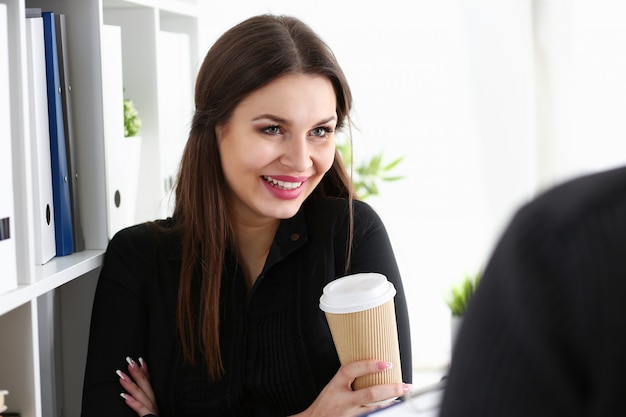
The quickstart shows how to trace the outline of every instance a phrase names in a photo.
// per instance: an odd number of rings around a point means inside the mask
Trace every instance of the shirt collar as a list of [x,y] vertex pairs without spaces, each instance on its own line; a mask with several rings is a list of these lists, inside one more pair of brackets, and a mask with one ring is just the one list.
[[269,268],[301,247],[306,243],[308,237],[304,209],[304,204],[295,216],[281,221],[274,238],[264,269]]
[[[308,237],[304,209],[306,202],[294,216],[281,221],[275,235],[265,266],[268,268],[286,257],[304,245]],[[168,250],[170,260],[182,260],[182,242],[180,238],[169,241],[169,246]]]

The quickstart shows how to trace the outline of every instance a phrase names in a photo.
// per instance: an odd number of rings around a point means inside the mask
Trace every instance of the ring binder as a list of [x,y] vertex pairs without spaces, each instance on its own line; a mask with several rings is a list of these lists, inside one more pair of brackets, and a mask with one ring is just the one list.
[[49,128],[49,113],[48,104],[43,20],[40,9],[37,14],[34,9],[27,9],[26,30],[27,60],[29,88],[30,130],[31,167],[32,175],[31,192],[33,196],[34,222],[34,260],[36,265],[42,265],[46,263],[56,255],[56,247],[53,193],[51,148]]
[[48,91],[48,104],[51,148],[54,213],[56,246],[56,256],[64,256],[74,252],[74,241],[69,176],[62,101],[61,95],[62,91],[59,69],[59,61],[56,37],[56,27],[55,16],[53,12],[43,12],[44,34],[46,61],[46,72]]
[[0,151],[0,264],[2,268],[0,275],[0,294],[7,292],[16,288],[18,284],[16,259],[15,214],[13,180],[12,147],[11,120],[11,106],[7,92],[10,91],[9,74],[9,48],[7,26],[8,20],[7,5],[0,3],[0,89],[3,93],[0,96]]

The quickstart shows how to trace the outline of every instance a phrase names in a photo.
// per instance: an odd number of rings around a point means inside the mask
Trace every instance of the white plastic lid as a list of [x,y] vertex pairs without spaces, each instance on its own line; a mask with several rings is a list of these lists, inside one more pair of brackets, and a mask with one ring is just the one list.
[[385,276],[379,273],[360,273],[343,277],[335,280],[326,285],[320,298],[320,309],[328,313],[339,314],[351,313],[365,310],[379,306],[385,303],[394,297],[396,293],[395,287],[389,282]]

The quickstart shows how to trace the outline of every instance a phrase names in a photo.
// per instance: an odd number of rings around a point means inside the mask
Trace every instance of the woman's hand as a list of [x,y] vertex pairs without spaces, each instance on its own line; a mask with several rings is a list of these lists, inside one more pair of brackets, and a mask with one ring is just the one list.
[[140,357],[138,365],[132,358],[127,357],[129,375],[119,370],[116,372],[120,378],[120,383],[126,392],[121,395],[127,405],[136,412],[139,417],[143,417],[147,415],[158,415],[158,410],[154,394],[150,382],[147,364]]
[[373,403],[404,395],[411,390],[411,385],[402,383],[379,385],[353,391],[351,387],[354,380],[358,377],[373,373],[381,372],[392,367],[392,363],[373,360],[364,360],[342,366],[330,382],[325,387],[311,406],[303,412],[296,416],[301,417],[315,417],[319,416],[350,417],[357,416],[376,409],[381,406],[367,406]]

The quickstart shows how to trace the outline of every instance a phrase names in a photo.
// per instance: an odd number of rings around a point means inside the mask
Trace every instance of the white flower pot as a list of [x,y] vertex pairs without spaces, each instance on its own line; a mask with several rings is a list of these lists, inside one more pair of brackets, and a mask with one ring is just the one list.
[[453,315],[451,316],[450,325],[451,346],[451,350],[453,350],[457,339],[458,333],[462,324],[463,320],[463,316],[457,316]]

